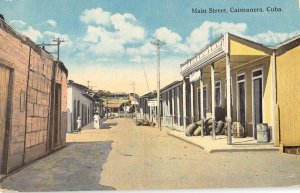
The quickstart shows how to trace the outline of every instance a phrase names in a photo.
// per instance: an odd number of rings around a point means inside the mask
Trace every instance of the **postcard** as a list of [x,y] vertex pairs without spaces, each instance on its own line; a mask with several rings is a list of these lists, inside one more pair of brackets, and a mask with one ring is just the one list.
[[180,0],[87,0],[54,0],[50,1],[28,0],[0,0],[0,192],[32,192],[126,190],[126,191],[143,190],[159,191],[174,190],[220,191],[235,188],[269,188],[273,190],[300,191],[300,101],[298,96],[300,92],[300,0],[251,0],[192,0],[188,1]]

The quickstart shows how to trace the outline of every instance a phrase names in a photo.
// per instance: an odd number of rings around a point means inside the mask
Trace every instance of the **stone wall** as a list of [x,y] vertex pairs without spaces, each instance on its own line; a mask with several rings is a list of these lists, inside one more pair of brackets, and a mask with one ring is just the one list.
[[[12,85],[10,86],[12,93],[10,97],[12,99],[12,103],[9,108],[11,113],[6,116],[10,121],[10,125],[7,125],[6,131],[8,138],[8,144],[6,147],[7,156],[1,161],[6,162],[6,172],[9,172],[19,167],[51,152],[51,150],[47,149],[47,144],[49,140],[49,129],[54,129],[49,127],[50,109],[52,81],[53,76],[54,58],[45,51],[40,48],[28,38],[20,35],[16,32],[2,20],[0,20],[0,63],[10,69],[12,77]],[[59,62],[56,75],[54,82],[61,85],[61,100],[62,126],[60,130],[61,134],[61,145],[65,145],[65,136],[67,125],[66,115],[67,109],[67,70],[61,62]]]

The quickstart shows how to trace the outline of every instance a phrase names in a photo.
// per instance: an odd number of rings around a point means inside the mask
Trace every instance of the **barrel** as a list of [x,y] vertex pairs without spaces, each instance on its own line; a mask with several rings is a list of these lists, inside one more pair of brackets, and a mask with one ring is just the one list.
[[257,124],[257,142],[260,143],[265,143],[269,142],[268,126],[266,123],[260,123],[262,124]]

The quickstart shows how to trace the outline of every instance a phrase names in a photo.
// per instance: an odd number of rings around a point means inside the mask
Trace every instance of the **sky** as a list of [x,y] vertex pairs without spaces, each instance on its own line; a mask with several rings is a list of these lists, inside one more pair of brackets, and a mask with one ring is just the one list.
[[[4,15],[6,22],[19,32],[29,37],[36,43],[51,43],[54,38],[62,38],[66,41],[61,44],[61,53],[60,58],[69,70],[69,79],[87,86],[87,80],[94,89],[108,90],[114,92],[133,92],[132,82],[135,82],[135,90],[140,95],[156,89],[157,80],[156,75],[156,49],[150,42],[155,39],[159,39],[167,43],[161,47],[161,87],[181,78],[179,65],[210,42],[218,37],[223,33],[228,32],[241,36],[266,45],[275,45],[300,33],[300,8],[298,0],[213,0],[120,0],[6,0],[0,0],[0,13]],[[206,13],[198,14],[192,13],[192,8],[205,9],[213,8],[218,9],[225,8],[229,10],[231,7],[236,8],[281,8],[283,12],[241,13]],[[146,81],[146,76],[149,83],[149,90]],[[48,47],[49,52],[54,50]]]

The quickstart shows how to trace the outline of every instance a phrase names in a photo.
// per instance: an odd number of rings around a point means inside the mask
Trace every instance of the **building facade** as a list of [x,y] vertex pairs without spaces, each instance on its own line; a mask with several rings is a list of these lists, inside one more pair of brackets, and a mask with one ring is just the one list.
[[0,99],[0,175],[4,176],[14,170],[41,157],[46,155],[59,148],[64,146],[66,137],[67,103],[67,80],[68,72],[63,63],[55,60],[52,56],[38,46],[28,38],[21,35],[5,23],[4,19],[0,19],[0,89],[1,87]]
[[77,127],[77,121],[79,116],[81,119],[82,126],[84,126],[93,121],[93,118],[95,110],[97,110],[95,106],[96,105],[96,101],[94,97],[90,94],[89,93],[90,89],[85,86],[82,85],[74,82],[75,81],[69,81],[68,84],[67,94],[68,96],[67,104],[68,112],[68,127],[67,132],[72,132],[76,131]]
[[156,122],[156,115],[157,110],[155,106],[151,106],[149,105],[149,101],[154,101],[158,100],[156,98],[157,94],[155,90],[154,92],[150,92],[139,97],[138,100],[138,111],[140,115],[141,118],[148,121],[157,123]]
[[[184,129],[190,123],[200,120],[203,121],[209,113],[214,121],[222,120],[228,122],[229,126],[233,122],[240,122],[245,129],[245,135],[249,137],[257,138],[257,124],[262,123],[266,123],[270,127],[271,133],[271,140],[275,146],[300,146],[299,132],[300,128],[297,123],[299,111],[296,107],[300,102],[294,94],[300,82],[295,73],[299,72],[299,63],[300,59],[299,44],[299,36],[276,47],[268,47],[246,39],[228,33],[223,35],[215,41],[211,43],[181,65],[181,74],[183,78],[183,96],[187,96],[183,99],[184,112],[183,116],[185,117],[183,121]],[[231,130],[228,128],[228,143],[231,144]],[[213,127],[213,139],[215,135]]]
[[[161,113],[162,125],[184,131],[189,124],[199,121],[203,123],[205,119],[210,118],[214,121],[223,121],[230,125],[234,122],[239,122],[245,130],[244,136],[247,137],[257,138],[257,124],[263,123],[267,124],[270,130],[271,143],[275,146],[280,146],[283,151],[295,148],[300,152],[300,138],[299,109],[300,101],[296,95],[299,91],[300,80],[298,75],[300,71],[300,37],[299,35],[277,46],[272,47],[263,45],[229,33],[226,33],[200,50],[200,51],[180,65],[181,69],[182,81],[176,81],[168,85],[161,89]],[[151,108],[146,101],[150,99],[149,93],[140,97],[140,111],[144,113],[144,119],[151,120]],[[232,144],[232,136],[231,129],[227,129],[227,136],[228,144]],[[216,139],[216,129],[214,124],[212,124],[212,138]]]
[[161,100],[161,104],[162,114],[161,112],[162,120],[162,126],[168,127],[179,130],[183,131],[183,105],[182,100],[183,102],[182,91],[182,87],[183,81],[174,81],[174,82],[166,86],[160,90]]

